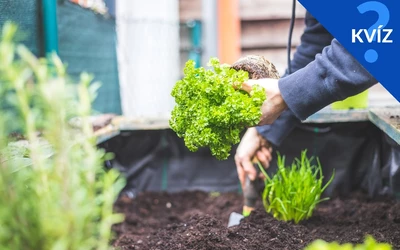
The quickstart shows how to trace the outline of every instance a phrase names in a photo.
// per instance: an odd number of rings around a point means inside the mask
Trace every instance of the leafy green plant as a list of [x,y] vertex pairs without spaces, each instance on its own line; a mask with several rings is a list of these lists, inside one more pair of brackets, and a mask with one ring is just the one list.
[[250,94],[240,89],[240,84],[248,79],[248,73],[245,71],[232,69],[229,65],[220,65],[218,58],[212,58],[208,65],[213,68],[209,70],[201,67],[196,69],[194,61],[190,60],[186,63],[184,70],[184,78],[176,83],[171,94],[175,99],[176,104],[172,112],[170,122],[170,127],[176,132],[179,137],[183,137],[186,145],[190,151],[196,151],[200,147],[209,147],[213,155],[218,159],[226,159],[229,155],[232,145],[240,142],[240,133],[246,126],[254,126],[260,121],[261,113],[261,106],[266,98],[264,89],[258,85],[254,86]]
[[332,175],[329,181],[323,187],[323,180],[322,169],[319,160],[317,160],[318,165],[312,165],[313,157],[307,158],[307,150],[302,151],[300,159],[295,159],[290,168],[285,166],[285,157],[278,154],[278,158],[277,162],[278,168],[277,172],[271,179],[259,162],[260,169],[266,177],[264,190],[262,196],[264,207],[266,212],[270,213],[277,219],[285,221],[294,221],[296,224],[305,219],[311,217],[316,205],[321,202],[329,198],[321,199],[321,195],[328,185],[332,182],[334,175]]
[[336,242],[326,242],[320,239],[313,242],[304,249],[305,250],[392,250],[392,246],[390,244],[386,243],[378,243],[372,236],[368,235],[365,240],[363,244],[358,244],[354,245],[350,243],[340,244]]
[[[59,58],[55,55],[48,59],[38,59],[22,45],[17,45],[12,41],[18,27],[7,22],[3,28],[0,47],[0,128],[0,248],[6,250],[26,249],[38,250],[55,249],[59,250],[94,249],[109,249],[112,224],[122,220],[122,215],[112,213],[114,200],[123,184],[118,178],[119,174],[115,170],[107,171],[103,168],[103,162],[108,156],[96,148],[96,142],[89,119],[95,84],[89,86],[92,78],[84,73],[79,84],[71,83]],[[70,123],[72,117],[79,117],[79,123]],[[17,139],[9,134],[16,131],[21,135]]]

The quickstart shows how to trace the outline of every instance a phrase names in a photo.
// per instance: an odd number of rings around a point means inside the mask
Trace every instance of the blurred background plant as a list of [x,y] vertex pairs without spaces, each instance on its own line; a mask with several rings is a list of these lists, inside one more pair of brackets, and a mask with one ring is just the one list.
[[[103,166],[104,160],[110,157],[96,147],[96,142],[89,119],[91,106],[98,84],[90,84],[92,79],[90,75],[83,73],[78,84],[73,84],[66,74],[66,70],[59,58],[55,54],[38,60],[26,47],[14,43],[13,39],[17,31],[17,26],[7,22],[3,27],[0,45],[0,178],[0,212],[0,249],[70,249],[108,249],[112,224],[122,221],[122,215],[113,213],[113,202],[124,184],[115,170],[106,170]],[[79,117],[79,122],[70,123],[74,117]]]
[[386,243],[378,243],[372,236],[368,235],[367,235],[365,239],[364,243],[354,245],[350,243],[340,244],[337,242],[327,242],[320,239],[313,242],[308,246],[304,249],[307,250],[392,250],[392,246],[390,244]]

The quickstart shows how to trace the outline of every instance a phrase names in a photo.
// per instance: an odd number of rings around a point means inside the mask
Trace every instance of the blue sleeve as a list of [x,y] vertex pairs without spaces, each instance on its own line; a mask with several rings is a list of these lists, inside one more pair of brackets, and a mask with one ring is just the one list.
[[289,110],[285,110],[275,122],[270,125],[265,125],[256,127],[257,130],[259,134],[263,136],[269,142],[275,146],[280,146],[282,142],[289,134],[300,122],[296,116]]
[[377,80],[369,74],[355,58],[334,38],[331,44],[323,49],[322,53],[317,55],[314,61],[310,63],[305,67],[286,77],[279,80],[279,86],[282,96],[289,108],[299,119],[304,120],[309,116],[326,106],[336,101],[342,100],[348,97],[359,93],[367,89],[378,82]]
[[[301,43],[297,48],[292,60],[291,63],[292,72],[295,72],[303,68],[313,61],[318,53],[322,52],[323,48],[331,44],[333,37],[309,12],[306,12],[305,21],[306,27],[301,37]],[[257,127],[257,131],[272,144],[278,147],[286,137],[301,121],[289,110],[286,110],[273,124]],[[283,79],[289,74],[287,69]]]
[[[306,12],[305,19],[305,29],[302,35],[300,45],[296,49],[296,51],[291,62],[292,73],[307,66],[310,62],[314,61],[316,55],[322,52],[325,46],[329,46],[334,38],[309,12]],[[288,70],[286,70],[285,75],[288,75]]]

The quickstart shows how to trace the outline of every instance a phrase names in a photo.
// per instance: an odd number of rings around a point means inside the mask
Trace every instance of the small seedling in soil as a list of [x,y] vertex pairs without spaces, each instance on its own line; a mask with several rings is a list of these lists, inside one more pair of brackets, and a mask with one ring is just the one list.
[[[122,221],[122,216],[113,212],[113,203],[123,183],[116,182],[119,174],[114,170],[104,171],[103,160],[109,157],[96,148],[96,142],[89,119],[94,90],[90,84],[92,78],[87,74],[83,74],[78,84],[71,82],[64,66],[56,55],[38,60],[26,47],[13,43],[13,38],[18,29],[14,24],[6,23],[3,28],[0,44],[0,204],[0,249],[7,250],[24,249],[28,250],[39,249],[43,250],[54,249],[62,250],[91,249],[108,250],[111,236],[111,227],[113,223]],[[17,141],[8,135],[17,130],[25,141]],[[81,123],[73,126],[70,121],[75,117],[80,117]]]
[[278,158],[277,162],[278,168],[277,172],[271,179],[259,162],[260,169],[266,177],[264,190],[262,196],[263,202],[266,212],[270,213],[277,219],[285,221],[294,221],[296,224],[305,219],[311,217],[316,205],[321,202],[329,198],[321,199],[321,195],[334,178],[333,174],[329,181],[323,187],[323,181],[322,168],[318,159],[316,158],[318,165],[312,165],[313,157],[307,158],[306,150],[301,153],[300,159],[295,159],[291,167],[285,167],[285,157],[278,154]]
[[368,235],[365,240],[363,244],[358,244],[354,245],[350,243],[340,244],[336,242],[326,242],[322,240],[317,240],[313,242],[303,250],[392,250],[392,246],[390,244],[386,243],[378,243],[372,236]]
[[[232,145],[239,143],[240,139],[240,133],[244,128],[257,125],[260,121],[261,115],[261,107],[266,98],[265,90],[260,85],[254,85],[250,94],[241,89],[241,84],[250,78],[249,77],[253,79],[258,76],[269,77],[270,73],[267,69],[271,70],[272,74],[277,74],[274,66],[266,60],[260,57],[249,57],[239,61],[232,66],[221,64],[217,58],[211,58],[208,65],[213,69],[206,69],[202,67],[196,68],[194,61],[190,60],[186,63],[184,70],[184,78],[176,83],[171,94],[175,99],[176,104],[171,114],[170,127],[176,132],[179,137],[184,138],[185,145],[192,151],[196,151],[200,147],[209,147],[212,153],[218,160],[226,159],[229,155]],[[260,73],[254,73],[254,68],[258,69]],[[258,65],[254,65],[255,58]]]
[[222,194],[219,192],[213,191],[215,192],[210,192],[209,195],[211,197],[216,198],[214,197],[218,197]]

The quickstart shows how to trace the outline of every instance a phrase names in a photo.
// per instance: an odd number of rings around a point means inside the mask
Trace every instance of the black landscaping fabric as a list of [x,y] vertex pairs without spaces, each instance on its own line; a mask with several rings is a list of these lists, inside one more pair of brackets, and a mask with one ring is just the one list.
[[[318,157],[321,163],[325,180],[328,180],[335,169],[335,179],[326,191],[326,195],[332,196],[337,195],[344,196],[354,190],[363,190],[371,197],[381,194],[400,194],[400,147],[370,122],[318,124],[305,124],[293,130],[278,148],[274,148],[273,158],[271,166],[268,170],[269,174],[273,174],[276,169],[276,152],[286,156],[286,165],[290,164],[295,157],[299,157],[301,151],[307,149],[308,155]],[[208,192],[241,192],[233,157],[236,147],[232,148],[231,156],[227,160],[219,161],[212,156],[207,148],[202,148],[195,152],[191,152],[186,148],[182,139],[177,137],[173,130],[167,130],[142,131],[126,131],[99,146],[115,154],[115,159],[111,161],[109,165],[120,170],[126,175],[128,182],[123,193],[134,196],[143,191],[160,191],[175,192],[187,190],[200,190]]]

